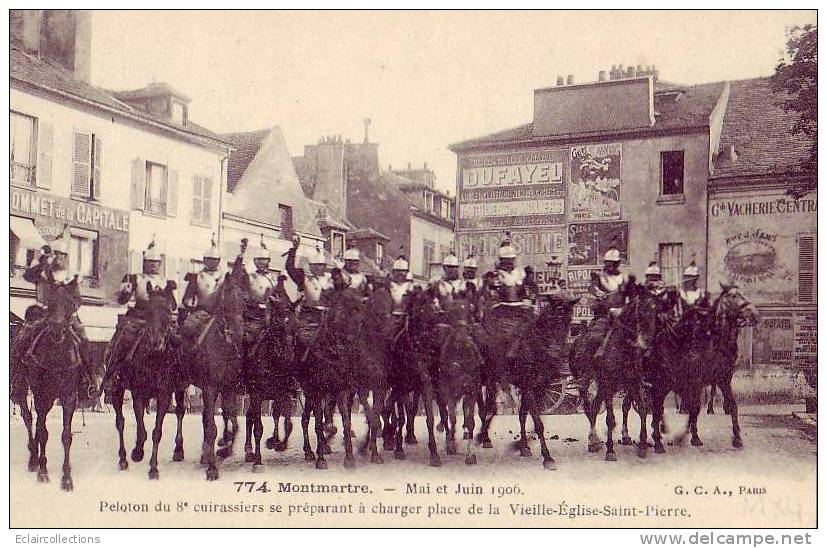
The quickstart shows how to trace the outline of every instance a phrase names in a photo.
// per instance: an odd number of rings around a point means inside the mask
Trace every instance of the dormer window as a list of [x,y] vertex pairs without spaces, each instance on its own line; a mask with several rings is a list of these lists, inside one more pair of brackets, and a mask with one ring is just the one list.
[[172,121],[181,125],[186,125],[187,121],[187,108],[186,104],[180,101],[172,99],[171,104],[171,115]]

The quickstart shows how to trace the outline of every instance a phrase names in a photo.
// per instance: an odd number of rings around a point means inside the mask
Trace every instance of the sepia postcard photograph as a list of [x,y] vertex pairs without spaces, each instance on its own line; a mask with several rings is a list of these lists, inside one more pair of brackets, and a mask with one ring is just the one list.
[[[817,270],[817,10],[388,10],[166,10],[8,9],[9,63],[9,525],[15,544],[104,544],[94,531],[126,536],[124,529],[455,528],[632,529],[631,544],[812,544],[817,524]],[[754,529],[742,538],[726,529]]]

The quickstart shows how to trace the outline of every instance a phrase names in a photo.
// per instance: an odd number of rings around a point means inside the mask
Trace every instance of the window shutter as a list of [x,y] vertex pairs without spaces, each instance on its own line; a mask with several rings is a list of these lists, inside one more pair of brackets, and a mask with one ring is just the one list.
[[814,235],[800,235],[798,239],[798,258],[799,262],[798,285],[798,301],[803,302],[812,303],[816,302],[816,241]]
[[175,170],[168,169],[167,194],[167,215],[174,217],[178,215],[178,172]]
[[73,159],[72,182],[72,194],[76,196],[90,197],[90,173],[91,151],[91,134],[75,131],[73,139]]
[[129,253],[129,270],[130,274],[136,274],[141,272],[142,268],[142,251],[131,250]]
[[132,161],[131,188],[131,208],[137,210],[144,210],[145,206],[146,192],[145,184],[146,168],[145,162],[141,158],[137,158]]
[[199,222],[202,218],[202,178],[197,175],[193,177],[193,191],[192,214],[192,219]]
[[211,207],[212,197],[211,193],[212,191],[212,178],[203,178],[202,203],[202,220],[207,223],[211,223]]
[[52,177],[52,158],[53,136],[53,127],[50,121],[39,119],[38,124],[39,133],[38,138],[38,163],[35,183],[37,188],[50,189]]
[[101,190],[102,182],[101,178],[102,168],[102,139],[97,134],[93,136],[93,143],[94,147],[92,159],[93,159],[94,170],[92,176],[92,197],[98,201],[101,197]]

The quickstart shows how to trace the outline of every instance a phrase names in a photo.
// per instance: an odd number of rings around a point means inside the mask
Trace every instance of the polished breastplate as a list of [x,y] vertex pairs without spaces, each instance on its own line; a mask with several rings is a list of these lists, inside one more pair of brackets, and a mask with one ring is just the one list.
[[145,303],[149,301],[148,285],[154,290],[163,290],[166,286],[166,282],[161,275],[140,274],[136,276],[135,298],[136,302]]
[[221,276],[220,271],[212,271],[202,270],[198,275],[196,282],[196,293],[198,301],[203,303],[207,299],[213,294],[214,294],[219,284]]
[[316,307],[321,306],[321,300],[323,292],[332,288],[332,280],[329,274],[327,273],[322,276],[318,276],[306,275],[304,282],[304,305]]
[[268,292],[275,287],[275,283],[272,278],[272,274],[267,273],[252,272],[249,276],[250,287],[249,294],[251,301],[262,306],[266,303]]

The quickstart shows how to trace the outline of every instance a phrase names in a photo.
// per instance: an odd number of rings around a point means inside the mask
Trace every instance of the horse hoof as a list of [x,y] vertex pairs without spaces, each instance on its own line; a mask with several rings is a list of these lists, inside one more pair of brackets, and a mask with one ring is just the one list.
[[623,436],[619,442],[620,445],[629,446],[633,445],[634,444],[632,439],[628,436]]
[[405,460],[406,456],[403,450],[396,450],[394,453],[394,458],[398,460]]
[[38,482],[45,483],[49,483],[49,477],[47,472],[39,471],[37,476]]
[[596,453],[600,451],[601,445],[600,443],[590,443],[588,446],[588,452],[591,453]]
[[450,455],[454,455],[457,454],[457,449],[456,444],[453,440],[449,440],[449,441],[446,445],[446,454]]
[[141,462],[144,457],[144,453],[143,449],[133,449],[131,453],[131,459],[135,462]]
[[381,455],[377,453],[371,455],[371,462],[374,464],[382,464],[385,462],[384,461]]
[[743,448],[743,443],[741,439],[742,438],[734,438],[732,441],[732,443],[733,447],[738,448],[738,449]]
[[665,449],[662,444],[656,444],[654,447],[654,452],[657,454],[665,454]]
[[209,481],[214,481],[218,479],[219,475],[218,469],[213,467],[214,468],[208,468],[206,472],[206,480]]
[[245,453],[245,460],[244,458],[245,463],[251,463],[255,461],[255,456],[253,453],[249,452],[247,453]]
[[553,459],[549,458],[548,459],[544,459],[543,464],[544,469],[553,471],[557,469],[557,467],[556,463]]
[[410,434],[405,437],[405,443],[409,445],[418,445],[418,441],[414,434]]
[[254,461],[251,470],[251,472],[255,474],[259,474],[263,472],[263,464],[260,459],[259,461]]
[[441,433],[445,430],[444,426],[442,422],[441,422],[436,425],[436,430]]
[[491,441],[487,439],[483,441],[482,446],[482,447],[486,449],[490,449],[493,448],[493,445]]
[[608,461],[613,462],[617,461],[617,458],[615,453],[611,452],[612,453],[606,453],[605,460]]
[[284,451],[288,448],[288,444],[286,440],[278,441],[275,445],[275,450],[279,452],[283,452]]
[[435,467],[441,467],[442,463],[438,455],[436,454],[432,454],[429,461],[429,465]]
[[326,424],[324,427],[324,433],[328,438],[334,436],[338,431],[337,427],[335,425],[331,424]]
[[698,447],[703,446],[703,442],[697,437],[693,437],[691,440],[691,445],[694,446]]
[[637,455],[638,457],[643,459],[647,457],[647,452],[645,447],[640,447],[637,452]]
[[37,470],[37,464],[36,460],[30,460],[28,464],[28,471],[31,472],[36,472]]
[[529,447],[525,446],[524,446],[520,448],[520,456],[523,457],[528,457],[532,456],[532,453]]
[[275,447],[277,442],[276,441],[273,437],[270,437],[266,439],[265,443],[265,447],[268,449],[273,450]]
[[216,445],[219,447],[225,447],[229,445],[229,440],[228,440],[223,437],[222,436],[216,443]]
[[368,452],[368,450],[367,446],[360,446],[357,451],[359,455],[363,456],[363,457],[367,456]]
[[159,471],[156,469],[150,469],[148,474],[150,480],[158,480],[159,478]]
[[228,446],[229,447],[223,447],[216,451],[216,456],[221,459],[225,459],[232,455],[232,448]]
[[384,440],[383,445],[383,450],[387,451],[391,451],[395,449],[395,443],[391,440]]
[[73,482],[71,476],[64,476],[62,477],[61,486],[62,490],[66,491],[68,492],[73,491]]
[[326,455],[332,454],[332,450],[329,445],[324,445],[322,448],[322,453]]
[[477,464],[477,460],[476,455],[472,454],[466,455],[464,464],[469,465],[475,465]]
[[306,451],[305,454],[305,461],[309,462],[317,460],[316,459],[316,454],[311,451]]
[[344,467],[347,469],[352,469],[356,467],[355,459],[352,457],[346,457],[344,461]]
[[323,470],[321,469],[326,469],[329,467],[328,466],[327,462],[323,459],[320,459],[316,460],[316,469]]
[[174,451],[173,456],[172,458],[173,462],[183,462],[184,460],[184,453],[183,449],[179,450]]

